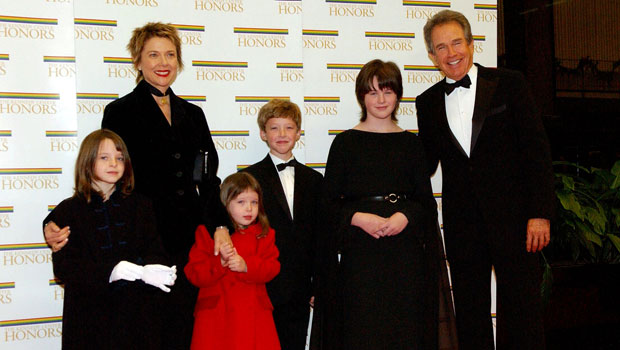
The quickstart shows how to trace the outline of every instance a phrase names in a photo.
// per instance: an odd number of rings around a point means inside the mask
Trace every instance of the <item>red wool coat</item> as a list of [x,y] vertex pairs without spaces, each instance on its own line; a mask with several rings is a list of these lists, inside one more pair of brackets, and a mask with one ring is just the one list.
[[261,227],[258,223],[235,233],[230,237],[238,253],[246,261],[247,273],[233,272],[221,266],[220,257],[214,255],[214,243],[204,226],[200,225],[196,231],[196,240],[190,252],[189,261],[184,270],[189,281],[200,289],[194,313],[195,319],[191,349],[252,350],[279,350],[280,346],[272,314],[273,307],[266,292],[265,283],[274,278],[280,271],[280,264],[278,260],[279,251],[275,245],[275,233],[271,228],[267,236],[257,240],[256,235],[260,233]]

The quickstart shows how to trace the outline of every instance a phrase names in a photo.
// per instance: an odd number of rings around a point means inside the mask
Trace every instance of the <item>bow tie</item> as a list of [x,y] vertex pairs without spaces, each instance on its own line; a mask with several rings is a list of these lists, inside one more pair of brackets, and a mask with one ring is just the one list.
[[278,164],[276,166],[278,171],[282,171],[287,168],[286,167],[290,166],[293,167],[298,163],[294,158],[289,161],[284,163]]
[[468,75],[466,74],[463,78],[459,80],[454,83],[448,83],[445,79],[443,86],[446,94],[449,95],[458,87],[460,87],[469,88],[471,84],[471,81]]

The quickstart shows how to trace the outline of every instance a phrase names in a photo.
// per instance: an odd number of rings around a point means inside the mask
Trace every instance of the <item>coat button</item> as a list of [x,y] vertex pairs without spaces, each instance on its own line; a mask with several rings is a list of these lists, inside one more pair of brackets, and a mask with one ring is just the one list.
[[176,153],[172,156],[176,159],[180,159],[181,155],[181,154],[177,152],[178,153]]
[[177,179],[178,178],[182,177],[183,173],[182,171],[178,171],[176,174]]
[[182,196],[184,195],[184,190],[180,189],[176,191],[177,195]]

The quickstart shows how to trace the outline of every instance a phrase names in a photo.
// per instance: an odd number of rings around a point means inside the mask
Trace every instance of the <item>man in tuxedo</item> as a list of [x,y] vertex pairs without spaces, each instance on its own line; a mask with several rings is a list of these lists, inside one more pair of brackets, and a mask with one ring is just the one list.
[[275,99],[269,102],[260,109],[257,120],[260,130],[261,139],[266,142],[269,148],[269,154],[261,161],[245,169],[257,179],[263,191],[263,204],[271,227],[275,230],[276,244],[280,253],[279,259],[281,266],[280,274],[267,284],[267,290],[274,308],[273,315],[282,350],[301,350],[305,349],[310,310],[310,301],[313,294],[312,285],[315,274],[315,250],[317,242],[316,226],[319,219],[317,214],[322,178],[320,173],[296,161],[292,152],[296,142],[301,137],[301,113],[298,106],[290,101]]
[[416,98],[419,133],[425,147],[430,172],[434,173],[441,160],[442,176],[444,238],[451,272],[460,350],[479,350],[494,349],[490,288],[492,267],[497,277],[497,349],[545,349],[539,292],[541,277],[538,252],[550,242],[550,218],[554,210],[553,178],[548,140],[531,94],[521,74],[513,71],[486,68],[473,63],[474,44],[469,21],[460,13],[445,9],[429,19],[424,28],[425,41],[430,58],[446,77]]

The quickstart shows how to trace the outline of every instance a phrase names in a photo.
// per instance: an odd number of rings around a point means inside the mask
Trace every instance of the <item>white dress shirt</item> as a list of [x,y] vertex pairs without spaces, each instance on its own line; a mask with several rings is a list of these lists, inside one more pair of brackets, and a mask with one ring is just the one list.
[[[477,67],[473,64],[468,73],[472,85],[468,88],[458,87],[449,95],[445,95],[445,103],[446,113],[450,129],[467,155],[470,156],[471,141],[472,135],[472,121],[474,109],[477,83]],[[446,77],[447,83],[454,83],[454,80]]]
[[277,170],[277,165],[280,164],[285,163],[295,158],[293,156],[286,161],[284,161],[270,153],[269,154],[278,173],[285,195],[287,202],[292,218],[293,216],[294,193],[295,183],[295,171],[294,167],[290,166],[286,167],[284,170],[280,171]]

